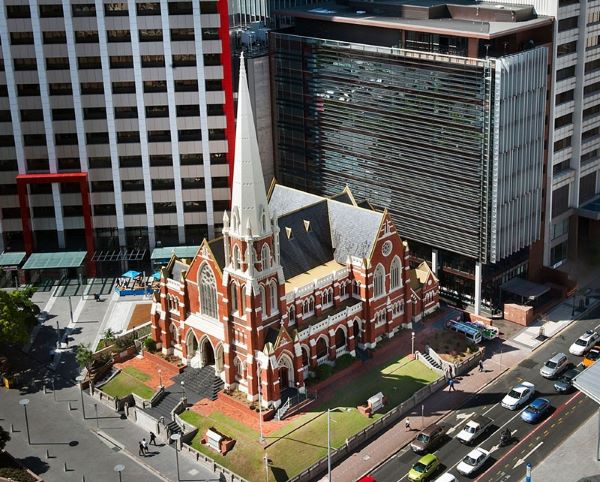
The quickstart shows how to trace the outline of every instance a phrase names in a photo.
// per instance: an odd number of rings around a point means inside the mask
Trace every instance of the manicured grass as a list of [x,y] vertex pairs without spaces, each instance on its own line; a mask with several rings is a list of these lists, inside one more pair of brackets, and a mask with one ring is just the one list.
[[114,397],[122,398],[132,393],[134,393],[145,399],[150,399],[154,393],[154,391],[136,378],[123,371],[116,376],[101,388],[107,394]]
[[132,366],[127,366],[122,369],[122,371],[135,378],[142,382],[146,382],[152,379],[150,378],[153,378],[149,375]]
[[[297,474],[327,453],[327,409],[330,407],[332,447],[340,447],[345,440],[370,424],[384,413],[408,398],[417,390],[437,379],[437,374],[418,361],[411,361],[408,357],[393,362],[380,365],[364,375],[352,377],[352,383],[339,382],[339,389],[334,397],[326,402],[316,405],[313,410],[266,437],[268,446],[266,450],[270,459],[271,475],[276,481],[283,481]],[[201,429],[192,444],[195,448],[212,457],[219,463],[250,480],[262,480],[264,471],[263,459],[264,449],[258,442],[259,434],[241,423],[216,413],[207,418],[192,412],[186,412],[182,418]],[[210,426],[237,440],[236,446],[224,458],[199,442]],[[390,401],[385,408],[369,419],[359,413],[355,407],[380,390]]]

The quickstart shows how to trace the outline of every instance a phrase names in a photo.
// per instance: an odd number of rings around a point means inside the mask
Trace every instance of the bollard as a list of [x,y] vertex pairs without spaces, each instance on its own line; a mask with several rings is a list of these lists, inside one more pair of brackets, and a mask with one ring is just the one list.
[[82,482],[85,482],[85,475],[82,475]]
[[73,409],[71,405],[71,402],[68,402],[68,407],[69,411],[72,411]]
[[51,458],[49,452],[48,448],[47,450],[46,448],[46,459],[50,459]]
[[12,423],[10,425],[10,429],[11,433],[15,433],[14,427]]
[[47,393],[47,388],[45,382],[43,385],[43,390],[45,396]]
[[66,460],[64,463],[64,472],[67,472],[68,471],[67,466]]

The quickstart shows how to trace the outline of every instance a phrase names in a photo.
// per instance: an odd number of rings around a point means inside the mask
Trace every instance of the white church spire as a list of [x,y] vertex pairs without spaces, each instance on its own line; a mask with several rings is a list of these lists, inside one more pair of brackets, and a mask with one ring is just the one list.
[[241,237],[245,237],[249,235],[261,237],[272,233],[266,191],[264,183],[257,138],[247,82],[243,53],[241,53],[240,60],[237,117],[233,183],[231,212],[230,221],[231,231]]

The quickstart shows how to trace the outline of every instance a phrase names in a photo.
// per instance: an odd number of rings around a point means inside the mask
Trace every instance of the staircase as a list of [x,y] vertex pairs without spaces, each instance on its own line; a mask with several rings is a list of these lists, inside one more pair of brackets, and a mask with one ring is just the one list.
[[172,410],[180,403],[182,396],[182,391],[173,392],[167,390],[161,400],[154,406],[146,408],[143,410],[156,420],[158,420],[163,417],[166,424],[172,421]]
[[171,435],[176,434],[182,434],[182,430],[180,426],[174,421],[172,421],[167,424],[166,429],[166,433],[168,434],[169,440],[170,440]]
[[275,418],[275,419],[279,421],[283,419],[285,415],[286,411],[287,412],[291,405],[291,398],[288,398],[286,402],[282,405],[279,408],[276,413]]
[[188,403],[193,404],[200,400],[205,399],[216,400],[218,393],[224,388],[224,381],[219,377],[215,376],[215,371],[213,366],[208,365],[201,368],[188,368],[182,373],[172,378],[180,387],[183,380]]
[[441,364],[439,363],[432,357],[429,354],[421,352],[417,352],[418,354],[418,359],[426,364],[435,370],[439,370],[439,371],[443,372],[443,368]]

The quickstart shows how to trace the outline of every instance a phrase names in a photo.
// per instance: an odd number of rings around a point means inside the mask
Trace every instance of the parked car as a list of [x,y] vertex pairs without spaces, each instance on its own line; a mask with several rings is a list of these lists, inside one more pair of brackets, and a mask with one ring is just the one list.
[[541,375],[546,378],[555,378],[566,369],[568,362],[567,356],[563,353],[557,353],[544,364],[540,370]]
[[418,482],[427,480],[431,476],[435,473],[439,466],[439,460],[437,456],[433,454],[427,454],[419,459],[419,461],[415,463],[411,469],[408,474],[408,479],[412,481]]
[[417,435],[411,444],[411,449],[416,453],[431,452],[430,448],[434,447],[441,439],[446,431],[444,425],[432,424],[419,433]]
[[462,474],[467,476],[471,475],[481,468],[489,457],[491,453],[481,448],[476,448],[463,458],[463,460],[459,463],[457,467],[457,471]]
[[510,392],[502,399],[501,405],[505,408],[511,410],[515,410],[524,404],[534,396],[535,390],[535,386],[531,383],[526,381],[512,388]]
[[564,393],[569,392],[573,387],[573,379],[584,370],[581,368],[573,367],[566,370],[560,378],[554,383],[554,387],[557,392]]
[[376,480],[373,476],[369,475],[367,475],[362,477],[357,481],[360,482],[376,482]]
[[458,482],[457,478],[453,475],[450,473],[444,473],[433,482]]
[[587,368],[588,367],[594,364],[600,357],[600,345],[596,345],[589,351],[585,357],[582,362],[583,366]]
[[569,351],[572,355],[582,356],[590,350],[600,339],[600,335],[593,330],[588,330],[582,335],[570,346]]
[[551,405],[549,400],[544,398],[536,398],[521,414],[522,420],[528,423],[536,423],[542,419],[546,415],[550,409]]

